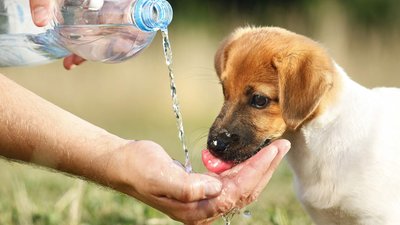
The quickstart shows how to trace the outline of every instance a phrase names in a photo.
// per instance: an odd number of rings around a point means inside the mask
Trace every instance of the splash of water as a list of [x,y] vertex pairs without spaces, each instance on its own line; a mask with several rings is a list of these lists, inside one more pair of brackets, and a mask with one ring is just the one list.
[[243,217],[247,218],[251,218],[252,216],[252,214],[250,210],[245,210],[243,213]]
[[161,32],[163,39],[163,45],[164,55],[166,60],[166,64],[168,68],[169,72],[170,83],[171,95],[173,103],[173,111],[174,111],[177,122],[178,130],[178,136],[180,141],[182,145],[185,156],[185,163],[184,165],[186,172],[191,173],[192,171],[192,167],[190,161],[189,155],[189,151],[186,144],[185,138],[185,134],[183,125],[183,121],[179,104],[177,92],[175,83],[175,79],[172,67],[172,52],[167,29],[162,29]]
[[245,218],[249,219],[250,217],[251,219],[252,215],[251,211],[247,209],[242,212],[237,208],[235,208],[233,209],[227,213],[222,215],[222,218],[224,222],[224,225],[231,225],[232,220],[235,215],[240,214]]
[[225,225],[231,225],[231,220],[233,216],[231,216],[227,214],[226,214],[222,216],[223,222],[224,220]]
[[237,208],[233,208],[232,210],[227,213],[223,215],[222,216],[223,222],[224,220],[225,225],[231,225],[231,222],[233,218],[236,214],[240,213],[240,210]]

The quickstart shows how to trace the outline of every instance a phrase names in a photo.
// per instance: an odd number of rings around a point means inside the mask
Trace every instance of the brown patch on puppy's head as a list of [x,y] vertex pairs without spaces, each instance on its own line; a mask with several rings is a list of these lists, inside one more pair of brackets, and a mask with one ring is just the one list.
[[272,140],[278,138],[287,130],[295,130],[307,121],[321,113],[323,101],[328,101],[326,94],[332,86],[334,69],[333,62],[323,49],[315,42],[303,36],[278,28],[252,28],[248,27],[237,30],[223,42],[215,57],[215,67],[223,88],[224,104],[219,115],[210,129],[208,140],[208,147],[214,155],[224,160],[240,162],[250,157]]

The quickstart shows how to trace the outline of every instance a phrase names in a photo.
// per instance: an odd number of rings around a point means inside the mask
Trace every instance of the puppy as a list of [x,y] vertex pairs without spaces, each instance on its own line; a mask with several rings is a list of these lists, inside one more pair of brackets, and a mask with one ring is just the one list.
[[316,225],[400,225],[400,132],[400,90],[393,88],[368,89],[351,80],[342,68],[337,65],[322,46],[308,38],[280,28],[269,27],[263,28],[246,27],[237,30],[225,40],[217,52],[215,59],[215,68],[221,83],[224,96],[224,103],[220,113],[210,129],[207,143],[210,153],[215,157],[229,163],[239,163],[249,158],[273,140],[283,136],[292,142],[292,148],[286,157],[294,173],[296,194]]

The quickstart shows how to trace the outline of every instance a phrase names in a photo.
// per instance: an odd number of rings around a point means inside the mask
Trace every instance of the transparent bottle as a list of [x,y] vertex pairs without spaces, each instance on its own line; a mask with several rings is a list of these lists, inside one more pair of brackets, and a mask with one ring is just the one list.
[[135,56],[151,43],[158,30],[166,29],[172,19],[172,8],[166,0],[53,0],[54,5],[50,24],[45,27],[36,27],[32,22],[29,4],[29,0],[0,0],[0,66],[15,66],[44,64],[73,53],[88,60],[112,63],[120,62]]

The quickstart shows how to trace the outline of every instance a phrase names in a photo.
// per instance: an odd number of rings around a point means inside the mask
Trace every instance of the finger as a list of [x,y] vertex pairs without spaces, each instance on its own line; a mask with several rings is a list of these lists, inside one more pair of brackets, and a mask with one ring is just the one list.
[[[191,202],[198,201],[203,199],[212,198],[216,196],[221,192],[222,186],[221,181],[214,177],[202,174],[193,173],[189,174],[177,166],[175,165],[183,174],[176,174],[175,179],[168,178],[168,183],[163,187],[170,187],[165,190],[165,196],[175,199],[181,202]],[[168,174],[171,175],[171,173]]]
[[65,57],[63,61],[63,65],[65,69],[70,70],[72,69],[74,64],[73,63],[73,55],[68,55],[70,56]]
[[[176,200],[167,198],[166,197],[157,199],[156,204],[149,204],[170,216],[172,219],[183,222],[185,224],[209,224],[213,221],[220,217],[220,211],[218,211],[215,202],[216,198],[209,200],[203,200],[195,202],[185,203],[180,202]],[[214,203],[211,203],[212,200]]]
[[[228,181],[231,183],[224,184],[224,189],[227,192],[226,197],[225,204],[220,204],[223,210],[229,210],[230,207],[234,206],[239,208],[255,200],[259,196],[260,189],[256,189],[261,185],[259,185],[262,180],[265,184],[270,179],[266,176],[267,172],[271,170],[270,168],[272,164],[280,149],[287,145],[285,141],[276,141],[259,151],[256,155],[252,157],[243,163],[239,164],[237,168],[231,168],[239,170],[235,172],[233,177],[228,177]],[[227,203],[232,202],[232,205]]]
[[74,68],[76,66],[81,64],[86,60],[74,54],[72,55],[70,55],[64,58],[63,64],[65,69],[70,70]]
[[[215,206],[217,211],[224,213],[228,212],[235,207],[240,208],[249,203],[255,200],[272,175],[273,172],[279,163],[290,147],[290,143],[285,140],[279,140],[272,143],[258,152],[257,154],[246,161],[221,174],[223,178],[223,190],[218,198],[210,199],[210,204]],[[276,160],[274,159],[280,157]]]
[[238,165],[239,170],[237,172],[235,176],[240,180],[240,185],[244,185],[249,188],[254,185],[255,187],[255,181],[259,181],[268,169],[271,163],[277,154],[278,152],[278,148],[274,142],[268,146],[262,149],[255,155],[246,161]]
[[86,61],[86,60],[81,57],[77,55],[73,55],[74,57],[73,56],[73,61],[74,65],[79,65]]
[[30,6],[32,17],[32,19],[36,26],[42,27],[43,26],[47,25],[51,14],[50,12],[51,2],[50,0],[30,0]]
[[216,216],[210,217],[206,219],[198,221],[191,222],[184,224],[187,225],[192,225],[190,224],[197,225],[210,225],[215,221],[221,217],[221,215],[220,214],[216,214]]
[[282,160],[289,150],[291,146],[289,141],[284,140],[280,140],[275,143],[276,144],[278,148],[278,152],[276,156],[272,162],[266,173],[257,185],[254,191],[254,195],[258,195],[253,197],[258,197],[259,193],[261,193],[261,192],[267,184],[271,178],[276,169]]

